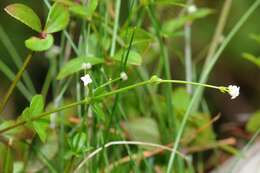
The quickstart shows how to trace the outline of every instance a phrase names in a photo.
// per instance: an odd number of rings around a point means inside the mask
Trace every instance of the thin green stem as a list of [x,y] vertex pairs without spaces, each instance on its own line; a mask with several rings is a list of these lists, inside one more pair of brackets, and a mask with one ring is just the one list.
[[[67,109],[72,108],[76,106],[84,104],[88,104],[90,103],[90,99],[86,99],[82,100],[78,102],[76,102],[63,106],[60,107],[47,112],[42,113],[37,116],[36,116],[30,120],[30,122],[33,121],[38,120],[44,117],[53,113],[59,112]],[[21,121],[13,125],[8,127],[1,130],[0,129],[0,134],[10,130],[14,128],[18,127],[27,123],[29,121],[22,120],[24,121]]]
[[[36,116],[29,121],[35,121],[53,113],[59,112],[73,107],[84,104],[90,104],[91,102],[99,100],[106,97],[120,93],[139,87],[150,84],[170,83],[181,84],[189,84],[193,85],[206,87],[220,90],[220,89],[224,87],[219,87],[211,85],[198,83],[194,82],[190,82],[178,80],[164,80],[159,78],[155,76],[148,80],[144,81],[122,88],[103,94],[89,98],[86,98],[77,102],[76,102],[63,106],[60,107],[47,112],[42,113],[37,116]],[[0,134],[7,131],[22,125],[26,124],[28,121],[22,120],[24,121],[18,122],[18,123],[8,127],[1,130],[0,129]]]
[[248,142],[246,146],[244,146],[241,152],[240,151],[238,156],[237,154],[237,156],[232,163],[229,168],[227,172],[229,173],[233,173],[233,171],[235,167],[241,159],[243,157],[238,157],[245,154],[246,152],[250,147],[256,139],[260,133],[260,127],[254,134]]
[[52,81],[55,69],[55,66],[51,65],[53,64],[52,62],[52,58],[50,61],[50,68],[49,68],[46,76],[45,79],[43,86],[41,91],[43,98],[46,98],[47,95]]
[[110,146],[119,145],[131,145],[146,146],[160,148],[164,150],[169,151],[175,152],[179,155],[184,159],[187,161],[189,161],[188,160],[187,156],[183,155],[182,153],[178,151],[174,151],[169,147],[162,145],[147,142],[135,141],[128,141],[122,140],[124,141],[112,141],[107,143],[103,146],[98,148],[89,154],[88,156],[83,159],[77,167],[74,172],[75,173],[79,172],[79,171],[83,166],[86,162],[92,158],[106,148],[109,148]]
[[173,83],[191,85],[200,86],[205,87],[212,88],[220,90],[220,88],[223,86],[217,86],[206,84],[199,83],[195,82],[186,81],[178,80],[161,80],[160,83]]
[[[187,81],[192,81],[192,58],[191,41],[191,32],[192,34],[191,22],[187,22],[185,25],[184,29],[185,45],[185,76]],[[192,86],[188,84],[187,87],[187,92],[191,94],[192,92]]]
[[[212,58],[213,59],[209,62],[208,66],[202,74],[201,78],[200,79],[200,83],[204,83],[207,81],[209,74],[213,68],[215,64],[219,58],[221,54],[231,40],[241,27],[247,20],[251,14],[255,11],[260,4],[260,0],[256,0],[252,5],[242,17],[228,35],[216,53]],[[187,121],[190,114],[193,110],[193,106],[195,105],[198,100],[199,95],[200,97],[200,92],[202,88],[203,87],[198,87],[195,92],[185,113],[178,132],[174,145],[174,150],[178,149],[180,140],[182,135]],[[170,173],[172,169],[175,157],[175,153],[173,151],[172,153],[169,160],[167,171],[167,173]]]
[[[19,56],[17,51],[7,34],[4,30],[1,24],[0,26],[0,39],[5,47],[17,68],[18,68],[19,70],[22,65],[22,61]],[[33,83],[27,71],[25,71],[22,77],[28,89],[32,94],[33,96],[36,92],[36,91],[34,87]]]
[[[7,65],[1,60],[0,61],[0,71],[4,74],[5,74],[7,78],[11,81],[13,81],[15,79],[15,75]],[[32,97],[32,95],[20,80],[17,84],[18,91],[19,89],[20,91],[27,100],[30,101]]]
[[114,56],[116,48],[116,44],[117,32],[119,24],[119,18],[120,12],[121,0],[116,0],[115,13],[115,19],[114,23],[113,34],[111,46],[110,55],[111,57]]
[[18,72],[14,80],[9,88],[7,92],[3,98],[3,99],[0,105],[0,113],[2,113],[8,101],[14,90],[16,86],[23,74],[23,73],[26,69],[26,68],[29,64],[31,60],[33,53],[34,52],[30,52],[21,68]]
[[101,85],[94,89],[96,90],[93,91],[96,91],[101,88],[105,87],[111,84],[120,80],[121,78],[122,77],[117,77],[119,78],[116,78],[112,80],[107,80],[109,81]]
[[[232,2],[234,0],[226,0],[224,3],[220,16],[213,39],[210,45],[209,50],[207,54],[205,62],[203,67],[203,71],[205,71],[208,67],[208,65],[216,52],[216,51],[218,47],[221,42],[220,43],[220,39],[223,35],[223,32],[225,28],[228,17],[229,12],[231,8]],[[202,88],[197,99],[197,101],[193,107],[196,112],[198,108],[200,104],[199,105],[200,101],[199,100],[201,99],[203,91],[203,89]]]

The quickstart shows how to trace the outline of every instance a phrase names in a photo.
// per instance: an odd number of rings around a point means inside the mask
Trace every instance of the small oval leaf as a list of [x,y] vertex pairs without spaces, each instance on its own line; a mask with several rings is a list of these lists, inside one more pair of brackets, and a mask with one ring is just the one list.
[[65,64],[64,66],[59,73],[57,77],[58,80],[60,80],[68,76],[81,70],[82,70],[82,64],[85,63],[89,63],[93,66],[94,65],[103,63],[105,61],[101,58],[93,57],[77,57],[79,58],[74,58]]
[[46,131],[49,125],[49,119],[47,118],[43,118],[35,120],[32,121],[32,119],[38,116],[43,112],[44,108],[44,100],[42,95],[35,95],[32,99],[29,107],[25,108],[21,116],[22,116],[22,120],[28,121],[27,122],[27,127],[33,129],[39,136],[42,142],[46,142],[45,141],[47,137],[47,131]]
[[41,113],[43,112],[44,106],[44,100],[42,95],[35,95],[32,99],[32,100],[30,104],[30,112],[32,117],[35,116],[36,116]]
[[41,32],[42,28],[40,19],[39,18],[35,12],[29,7],[25,5],[21,4],[10,4],[12,5],[8,5],[5,9],[6,12],[13,17],[31,28],[36,31],[39,32]]
[[52,35],[51,34],[47,34],[46,38],[42,39],[43,38],[33,37],[32,37],[26,40],[25,43],[26,47],[31,50],[36,51],[43,51],[47,50],[53,45],[54,39]]
[[62,4],[56,2],[51,8],[49,12],[47,20],[44,31],[47,33],[51,33],[58,32],[64,29],[65,29],[69,22],[69,13],[67,8]]

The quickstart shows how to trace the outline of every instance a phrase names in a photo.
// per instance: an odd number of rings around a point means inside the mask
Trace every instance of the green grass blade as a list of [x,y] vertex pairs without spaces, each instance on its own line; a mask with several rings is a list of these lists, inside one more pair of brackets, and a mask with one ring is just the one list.
[[[260,4],[260,0],[256,0],[242,17],[230,32],[216,53],[212,58],[208,65],[208,67],[204,70],[200,79],[200,83],[205,83],[207,80],[210,73],[221,54],[231,40],[241,27],[248,19],[250,16],[257,8]],[[173,146],[174,151],[179,148],[179,143],[185,127],[187,121],[190,114],[193,110],[194,105],[198,102],[198,99],[202,90],[202,87],[197,87],[197,88],[188,107],[186,111],[183,119],[180,126],[176,139],[174,143],[174,148]],[[172,169],[174,160],[175,158],[175,152],[172,152],[170,159],[168,163],[167,173],[170,173]]]
[[[15,75],[11,70],[4,62],[0,60],[0,72],[1,70],[3,74],[11,81],[13,81],[15,79]],[[32,95],[27,89],[22,82],[18,82],[17,87],[18,89],[28,101],[30,101],[32,97]]]
[[[15,47],[8,36],[8,35],[4,30],[1,24],[0,26],[0,39],[8,52],[10,55],[13,61],[18,69],[22,66],[22,61]],[[27,71],[25,71],[22,77],[26,85],[33,95],[37,92],[36,91],[32,81]]]

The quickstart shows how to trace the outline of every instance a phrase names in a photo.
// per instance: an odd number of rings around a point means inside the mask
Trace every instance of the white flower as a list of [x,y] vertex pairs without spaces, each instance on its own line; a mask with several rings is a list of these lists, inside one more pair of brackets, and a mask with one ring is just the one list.
[[84,86],[86,86],[91,83],[92,83],[92,80],[89,74],[87,74],[85,75],[80,78],[83,82]]
[[92,65],[89,63],[83,63],[81,67],[82,69],[87,70],[91,69]]
[[239,93],[240,87],[235,85],[229,85],[228,88],[228,92],[230,95],[232,100],[233,99],[234,99],[239,96]]
[[126,73],[125,72],[121,72],[120,75],[121,79],[125,81],[129,78],[128,77]]
[[190,5],[190,7],[189,5],[187,9],[188,13],[192,14],[190,13],[193,13],[197,11],[197,7],[194,5]]

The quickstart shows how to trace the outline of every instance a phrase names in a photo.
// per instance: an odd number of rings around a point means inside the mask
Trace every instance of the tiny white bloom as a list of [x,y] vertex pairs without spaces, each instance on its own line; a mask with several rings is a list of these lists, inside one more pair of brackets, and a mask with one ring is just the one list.
[[230,95],[232,100],[233,99],[234,99],[239,96],[239,93],[240,87],[235,85],[229,85],[228,88],[228,92]]
[[80,78],[83,82],[84,86],[86,86],[91,83],[92,83],[92,80],[89,74],[87,74],[85,75]]
[[120,75],[121,79],[125,81],[129,78],[128,77],[126,73],[125,72],[121,72]]
[[193,13],[197,11],[197,7],[194,5],[190,5],[190,7],[189,5],[187,9],[188,13],[192,14],[190,13]]
[[89,63],[83,63],[81,67],[82,69],[86,70],[91,69],[92,65]]

